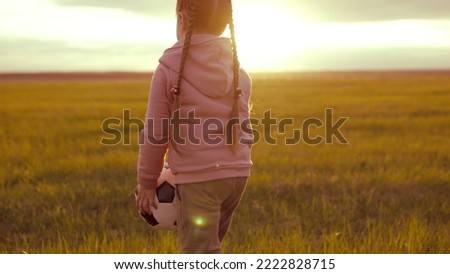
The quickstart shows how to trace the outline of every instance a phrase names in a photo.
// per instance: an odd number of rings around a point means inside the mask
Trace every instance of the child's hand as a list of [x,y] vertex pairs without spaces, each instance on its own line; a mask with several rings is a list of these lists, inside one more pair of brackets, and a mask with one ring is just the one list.
[[153,189],[145,189],[138,186],[137,191],[138,193],[136,203],[137,210],[141,213],[145,213],[150,214],[152,213],[152,207],[157,210],[157,206],[155,202],[155,190]]

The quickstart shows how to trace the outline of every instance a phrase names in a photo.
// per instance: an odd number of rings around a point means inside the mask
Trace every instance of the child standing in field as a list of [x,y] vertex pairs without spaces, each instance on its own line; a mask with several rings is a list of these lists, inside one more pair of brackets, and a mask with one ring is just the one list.
[[[177,43],[165,51],[153,76],[144,132],[144,141],[140,147],[138,167],[138,188],[137,207],[140,212],[151,213],[151,206],[156,207],[154,200],[156,184],[164,163],[164,157],[168,149],[169,166],[176,177],[178,205],[178,213],[177,224],[180,244],[183,253],[220,253],[222,242],[230,225],[232,218],[245,189],[251,168],[250,151],[253,138],[249,121],[249,101],[251,89],[250,77],[239,66],[232,14],[232,0],[177,0]],[[220,37],[228,24],[232,39]]]

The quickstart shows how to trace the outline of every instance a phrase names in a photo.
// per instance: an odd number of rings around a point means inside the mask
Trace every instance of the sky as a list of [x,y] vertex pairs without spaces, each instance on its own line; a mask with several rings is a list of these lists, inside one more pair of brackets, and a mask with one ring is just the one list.
[[[450,0],[324,0],[234,0],[234,14],[239,54],[242,66],[250,71],[293,71],[348,70],[416,69],[450,69]],[[150,71],[154,70],[163,51],[175,43],[175,0],[0,0],[0,72],[81,71]]]

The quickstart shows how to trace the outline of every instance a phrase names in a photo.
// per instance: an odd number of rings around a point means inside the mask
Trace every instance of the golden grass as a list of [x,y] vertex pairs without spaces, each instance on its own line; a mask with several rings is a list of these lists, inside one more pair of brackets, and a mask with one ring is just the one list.
[[[258,118],[269,108],[276,118],[291,117],[300,122],[309,117],[323,118],[325,108],[334,108],[334,115],[350,117],[341,130],[351,144],[307,146],[303,143],[295,146],[285,146],[281,141],[284,135],[279,134],[280,144],[273,146],[260,142],[253,150],[253,174],[224,246],[225,253],[447,253],[450,249],[450,107],[450,71],[432,72],[321,73],[254,76],[253,116]],[[137,155],[137,128],[132,127],[133,145],[100,146],[102,120],[109,117],[122,117],[122,109],[130,109],[134,117],[144,118],[149,84],[147,75],[124,78],[73,78],[62,80],[54,74],[54,78],[7,81],[0,77],[0,162],[0,253],[177,253],[176,232],[151,232],[136,213],[133,205]],[[271,134],[276,135],[277,131],[274,127]]]

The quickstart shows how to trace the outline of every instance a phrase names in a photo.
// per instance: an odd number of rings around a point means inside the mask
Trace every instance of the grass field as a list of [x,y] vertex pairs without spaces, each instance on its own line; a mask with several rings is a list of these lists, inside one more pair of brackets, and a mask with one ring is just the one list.
[[[435,72],[408,72],[312,73],[281,75],[254,75],[253,116],[259,118],[268,108],[276,118],[291,117],[300,122],[309,117],[323,118],[325,108],[333,108],[335,117],[350,117],[341,130],[351,144],[341,144],[310,146],[300,142],[297,146],[258,144],[253,149],[254,168],[249,185],[224,246],[225,253],[449,253],[450,246],[450,71]],[[100,146],[102,120],[111,117],[122,117],[122,109],[130,109],[133,117],[144,118],[151,75],[48,75],[28,76],[6,75],[0,76],[0,253],[179,253],[175,232],[151,232],[140,219],[133,204],[138,148],[136,127],[131,127],[133,145]],[[272,135],[285,138],[273,128]]]

